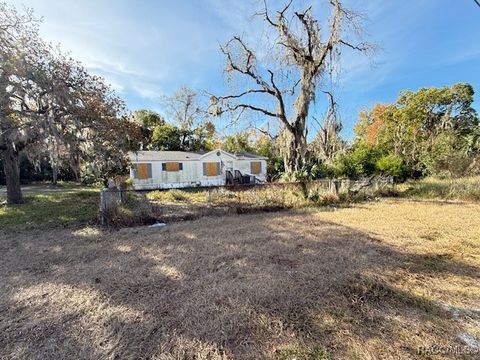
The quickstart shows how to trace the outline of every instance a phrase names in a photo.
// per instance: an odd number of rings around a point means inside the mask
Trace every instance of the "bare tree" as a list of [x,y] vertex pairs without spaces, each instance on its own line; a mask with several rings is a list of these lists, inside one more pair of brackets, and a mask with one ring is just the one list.
[[[323,36],[319,22],[313,17],[312,6],[300,12],[292,10],[292,0],[288,4],[274,14],[270,12],[265,1],[261,15],[269,28],[275,32],[276,40],[274,45],[277,52],[276,66],[271,68],[258,64],[258,57],[240,36],[235,36],[220,49],[226,58],[226,72],[247,79],[251,85],[241,92],[211,99],[213,112],[218,115],[228,111],[252,111],[270,118],[277,119],[287,135],[284,154],[285,170],[289,172],[300,170],[304,163],[307,144],[307,121],[311,104],[315,99],[318,87],[322,85],[322,79],[338,67],[341,50],[346,47],[359,52],[367,52],[372,49],[371,45],[360,40],[356,42],[349,40],[349,34],[361,39],[361,16],[344,7],[339,0],[330,0],[331,11],[328,28],[327,37]],[[264,96],[272,100],[273,106],[259,104],[259,96]],[[288,67],[288,72],[284,71]]]
[[316,157],[321,161],[325,163],[331,163],[336,154],[344,149],[346,145],[345,141],[340,137],[340,133],[343,127],[341,122],[338,117],[337,105],[331,92],[325,91],[329,99],[329,105],[328,110],[323,120],[319,125],[319,130],[312,143],[311,148]]
[[200,101],[200,95],[195,91],[185,86],[181,86],[173,95],[164,97],[163,101],[166,106],[167,112],[169,116],[173,120],[182,128],[189,129],[200,124],[204,120],[207,113],[204,107],[201,106]]

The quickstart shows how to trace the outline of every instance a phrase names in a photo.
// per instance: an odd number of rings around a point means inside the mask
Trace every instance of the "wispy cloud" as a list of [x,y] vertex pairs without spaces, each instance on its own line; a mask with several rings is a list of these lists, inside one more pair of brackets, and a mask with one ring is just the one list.
[[[242,35],[257,52],[260,62],[269,61],[270,52],[261,45],[269,31],[259,16],[251,15],[262,8],[262,2],[255,0],[194,0],[186,2],[171,0],[153,1],[99,0],[5,0],[17,6],[23,3],[35,9],[37,15],[43,16],[42,35],[49,41],[61,44],[62,49],[69,51],[93,73],[103,76],[126,100],[130,108],[144,107],[161,108],[160,98],[184,84],[196,88],[218,93],[226,90],[223,72],[224,59],[218,49],[218,44],[223,43],[234,34]],[[349,129],[359,109],[376,101],[392,101],[401,89],[467,80],[480,89],[480,74],[474,63],[480,56],[477,44],[480,33],[478,10],[472,2],[454,2],[446,0],[407,0],[403,1],[367,0],[360,2],[356,0],[344,0],[345,4],[362,12],[370,19],[367,23],[370,40],[384,48],[371,59],[347,50],[342,53],[341,71],[336,86]],[[318,17],[324,19],[328,16],[328,1],[296,0],[294,4],[300,8],[312,3]],[[270,0],[269,5],[273,12],[283,5],[284,1]]]

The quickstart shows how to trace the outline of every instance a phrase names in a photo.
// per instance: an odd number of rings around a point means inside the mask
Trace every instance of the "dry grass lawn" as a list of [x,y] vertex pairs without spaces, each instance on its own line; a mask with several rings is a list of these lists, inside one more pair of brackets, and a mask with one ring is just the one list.
[[50,230],[2,235],[0,242],[0,358],[58,359],[65,358],[112,359],[144,358],[163,359],[349,359],[474,358],[479,355],[418,355],[418,346],[457,346],[466,353],[465,341],[474,346],[480,337],[480,204],[395,200],[383,200],[334,211],[305,210],[206,218],[171,224],[164,228],[133,228],[110,232],[92,228]]

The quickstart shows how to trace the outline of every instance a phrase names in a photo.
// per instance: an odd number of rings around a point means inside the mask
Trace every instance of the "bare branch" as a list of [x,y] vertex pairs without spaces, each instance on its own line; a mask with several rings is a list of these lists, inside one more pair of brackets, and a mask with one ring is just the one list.
[[264,12],[259,14],[259,15],[263,15],[266,21],[271,25],[275,27],[278,27],[278,24],[272,21],[269,15],[268,11],[267,4],[266,0],[264,0]]
[[240,98],[248,94],[257,93],[268,93],[266,90],[262,89],[250,89],[252,90],[248,90],[239,94],[234,95],[222,96],[218,97],[219,100],[223,100]]
[[278,137],[278,133],[277,135],[273,135],[268,131],[261,128],[259,128],[252,123],[250,123],[250,127],[255,130],[267,136],[272,140],[275,141]]
[[357,50],[363,52],[370,50],[372,47],[371,45],[367,43],[363,43],[356,45],[351,44],[341,39],[338,42],[352,49]]
[[290,0],[284,7],[281,11],[278,11],[279,15],[279,17],[284,17],[284,13],[289,9],[293,1],[294,0]]
[[264,109],[248,104],[235,104],[237,105],[229,106],[228,105],[228,110],[230,111],[234,111],[238,109],[247,109],[259,112],[271,117],[277,118],[277,114],[274,113]]

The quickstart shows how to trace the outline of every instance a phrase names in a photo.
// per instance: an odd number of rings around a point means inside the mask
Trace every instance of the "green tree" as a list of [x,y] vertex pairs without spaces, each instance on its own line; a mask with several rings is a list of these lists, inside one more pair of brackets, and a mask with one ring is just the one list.
[[[402,92],[395,103],[381,108],[377,106],[370,112],[362,113],[356,128],[356,142],[362,142],[371,146],[376,147],[385,153],[394,155],[402,159],[411,176],[449,172],[453,175],[468,167],[469,158],[460,154],[470,151],[472,142],[478,123],[478,116],[472,107],[474,91],[471,85],[460,83],[440,88],[422,88],[415,92],[409,91]],[[464,165],[456,167],[455,163]],[[469,156],[471,162],[474,155]]]
[[248,152],[252,152],[255,150],[251,144],[250,138],[248,133],[244,132],[240,132],[233,134],[229,135],[224,138],[221,148],[226,151],[233,153]]
[[388,154],[381,157],[376,161],[375,165],[375,169],[378,174],[383,175],[387,175],[394,176],[398,178],[403,178],[405,175],[405,167],[402,158],[396,155],[392,154]]
[[105,174],[124,165],[127,151],[135,149],[138,144],[138,127],[126,118],[124,101],[117,97],[101,77],[92,75],[79,63],[43,41],[39,35],[39,24],[30,10],[19,12],[4,3],[0,3],[0,155],[3,164],[7,187],[7,199],[9,203],[18,203],[23,200],[20,185],[20,157],[26,154],[34,158],[45,155],[49,160],[55,182],[61,166],[70,166],[77,171],[81,163],[86,164],[98,175]]
[[155,127],[165,125],[165,121],[163,117],[155,111],[145,109],[141,109],[133,112],[132,117],[132,121],[138,125],[141,129],[142,133],[142,146],[147,147],[151,143],[153,131]]
[[153,128],[149,144],[147,145],[147,149],[152,150],[185,151],[202,151],[211,150],[216,146],[215,133],[215,128],[212,122],[206,122],[192,129],[181,127],[166,123],[158,125]]
[[365,176],[370,176],[375,174],[377,162],[382,155],[381,151],[377,148],[369,146],[362,142],[356,144],[347,152],[338,154],[334,164],[334,169],[335,175],[340,177],[357,178]]
[[267,158],[267,177],[270,182],[277,179],[285,172],[283,158],[280,151],[278,143],[276,138],[272,138],[265,134],[261,134],[256,137],[253,143],[253,152],[258,155],[263,156]]

